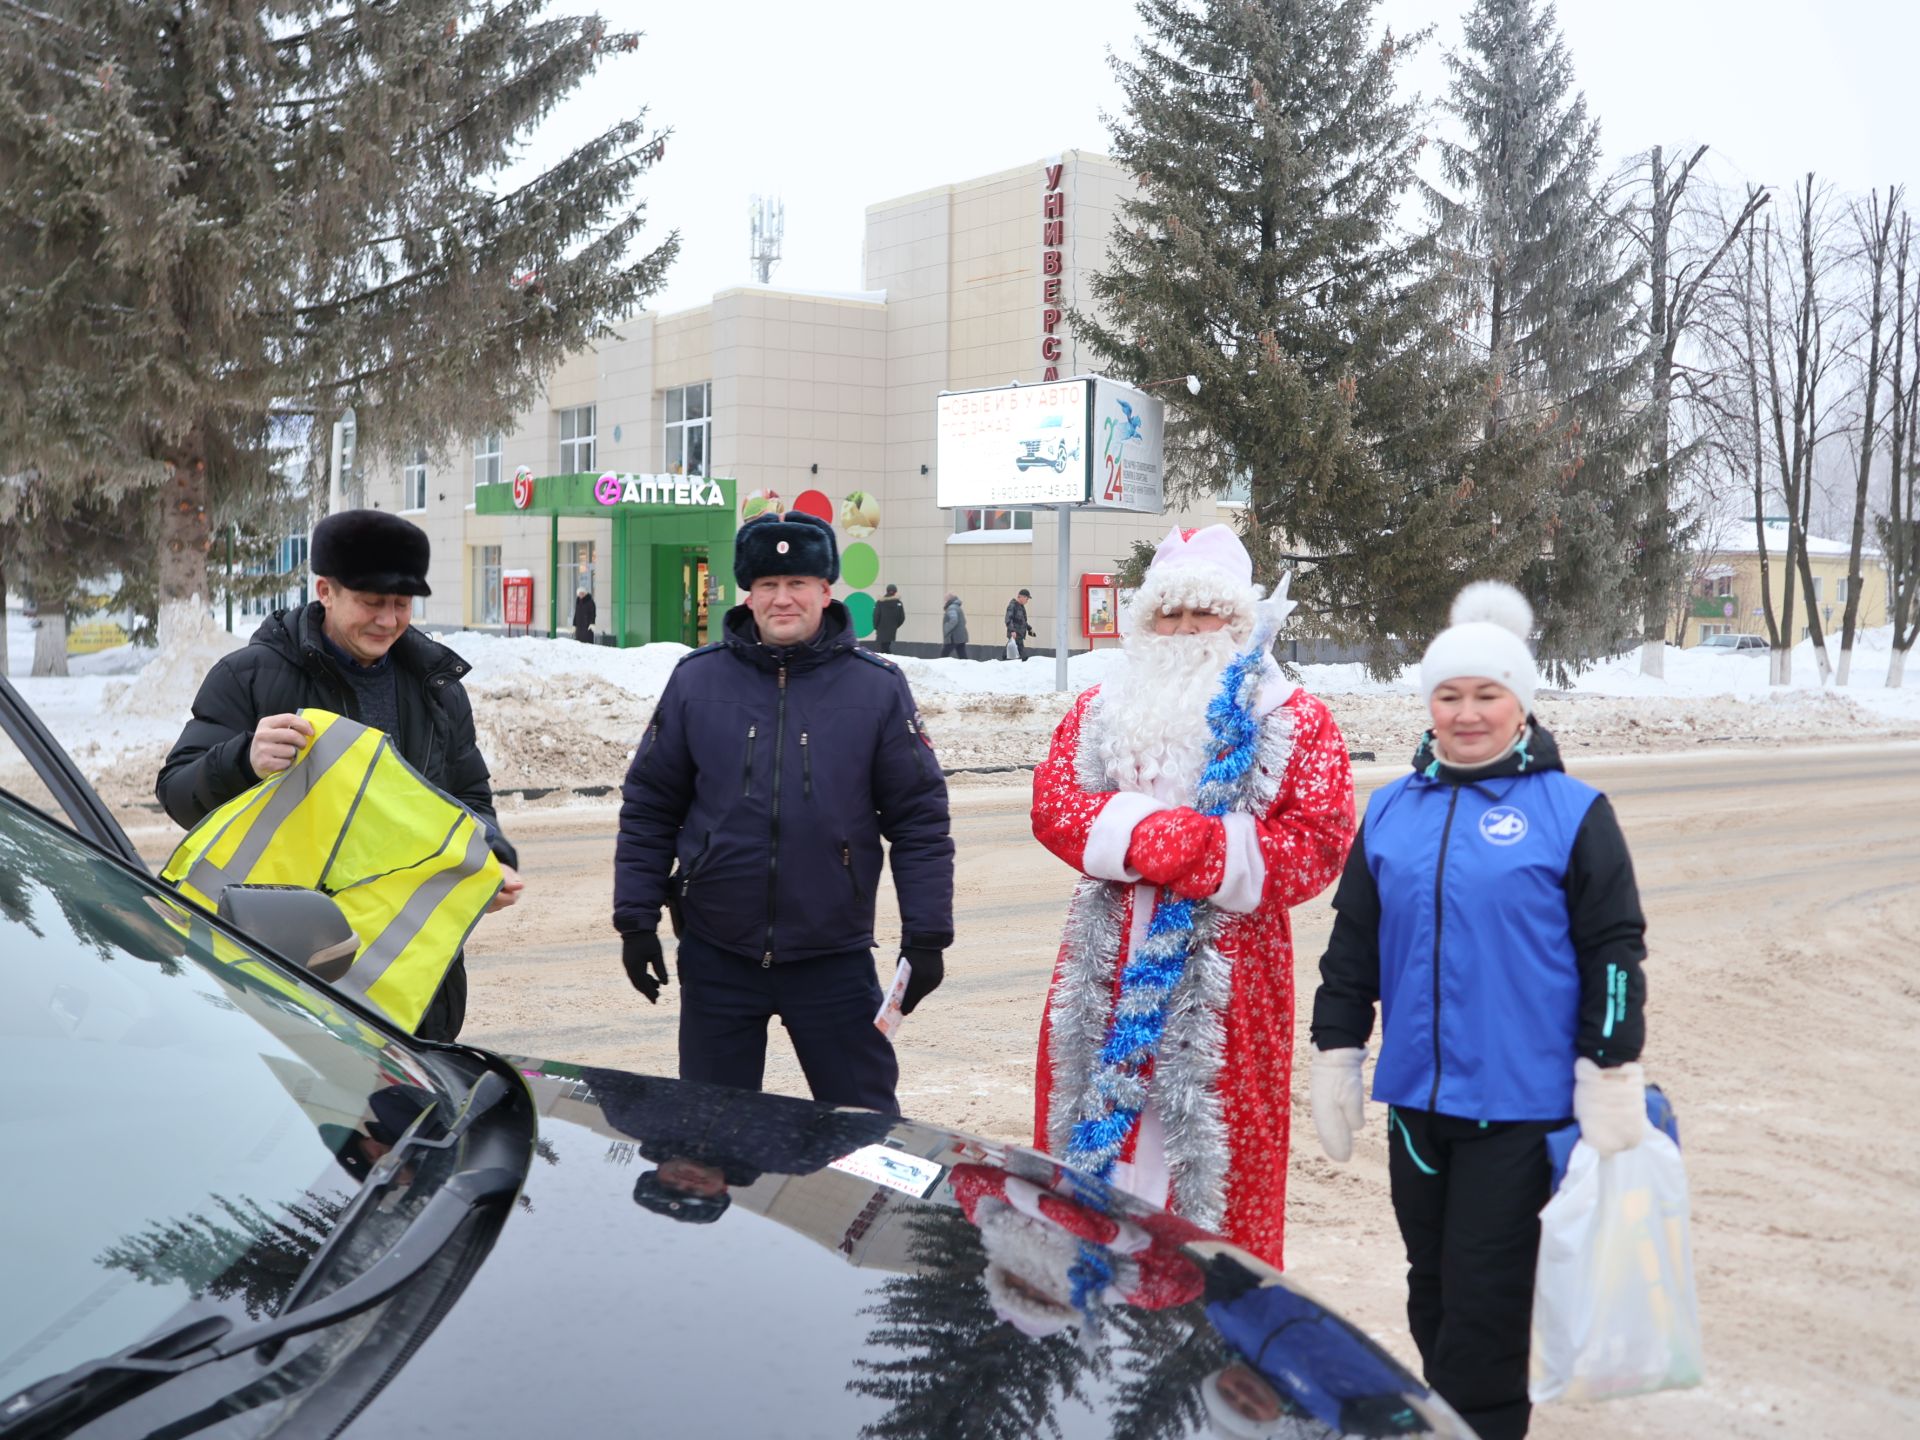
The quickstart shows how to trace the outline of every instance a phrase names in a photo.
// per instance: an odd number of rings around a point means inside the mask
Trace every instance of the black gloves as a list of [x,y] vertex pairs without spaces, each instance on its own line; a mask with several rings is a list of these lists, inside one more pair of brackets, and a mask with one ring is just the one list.
[[921,1000],[940,985],[944,977],[944,962],[942,952],[934,949],[904,948],[901,953],[911,967],[907,986],[901,1005],[903,1014],[911,1014]]
[[630,982],[651,1003],[657,1003],[661,988],[669,979],[663,956],[662,946],[655,931],[622,932],[622,961]]

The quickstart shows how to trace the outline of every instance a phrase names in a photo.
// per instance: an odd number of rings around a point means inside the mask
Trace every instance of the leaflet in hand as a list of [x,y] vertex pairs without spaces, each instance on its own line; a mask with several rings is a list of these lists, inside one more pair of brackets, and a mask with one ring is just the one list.
[[876,1028],[890,1040],[894,1038],[905,1018],[902,1008],[911,974],[911,963],[903,956],[898,960],[895,974],[874,1021]]

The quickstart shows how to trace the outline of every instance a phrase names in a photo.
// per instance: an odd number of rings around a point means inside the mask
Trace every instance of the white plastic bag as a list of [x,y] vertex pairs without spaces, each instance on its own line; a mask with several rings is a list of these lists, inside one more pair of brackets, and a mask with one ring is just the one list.
[[1689,1237],[1686,1178],[1678,1145],[1649,1122],[1641,1144],[1603,1159],[1584,1141],[1573,1148],[1563,1183],[1542,1212],[1542,1233],[1534,1300],[1529,1394],[1535,1404],[1556,1399],[1587,1401],[1699,1384],[1702,1378],[1701,1339]]
[[1020,659],[1019,644],[1016,638],[1010,636],[1007,642],[1004,657],[1005,659],[1016,661]]

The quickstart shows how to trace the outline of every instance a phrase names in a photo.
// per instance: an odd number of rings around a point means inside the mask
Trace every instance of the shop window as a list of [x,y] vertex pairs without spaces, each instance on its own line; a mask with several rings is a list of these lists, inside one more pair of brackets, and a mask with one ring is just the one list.
[[402,470],[403,493],[402,502],[403,511],[421,511],[426,508],[427,478],[427,454],[425,448],[415,448]]
[[472,564],[471,569],[473,588],[471,609],[472,623],[486,625],[499,625],[502,621],[502,546],[472,546]]
[[476,443],[474,459],[474,481],[476,489],[482,486],[501,483],[503,478],[502,459],[502,437],[500,432],[492,432],[482,436]]
[[983,531],[1026,532],[1030,538],[1033,526],[1032,511],[1005,509],[959,509],[954,512],[955,518],[954,533],[961,534]]
[[592,471],[596,465],[596,442],[595,438],[596,406],[587,405],[557,411],[559,438],[559,474],[577,474]]
[[663,396],[664,430],[664,471],[671,474],[708,475],[711,457],[711,383],[704,382],[666,391]]
[[562,542],[560,549],[561,555],[562,599],[568,606],[581,588],[592,594],[595,587],[595,541]]

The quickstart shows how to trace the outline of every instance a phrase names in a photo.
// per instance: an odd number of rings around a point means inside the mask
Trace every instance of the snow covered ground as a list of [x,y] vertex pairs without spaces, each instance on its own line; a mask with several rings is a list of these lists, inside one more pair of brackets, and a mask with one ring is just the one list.
[[[1570,755],[1920,734],[1920,684],[1889,691],[1884,684],[1891,632],[1882,628],[1857,638],[1853,684],[1843,691],[1819,685],[1810,645],[1795,648],[1793,686],[1769,687],[1766,654],[1728,656],[1668,648],[1663,681],[1642,676],[1637,652],[1604,662],[1579,676],[1570,689],[1542,691],[1538,710]],[[474,666],[468,680],[484,750],[500,789],[605,785],[618,782],[655,699],[686,648],[662,643],[623,651],[562,641],[460,633],[438,636]],[[162,656],[133,646],[72,659],[67,679],[31,679],[32,631],[17,612],[9,615],[9,667],[14,683],[117,807],[151,803],[153,775],[188,714],[200,674],[245,635],[209,630],[183,650]],[[1004,662],[900,658],[945,765],[962,771],[1031,764],[1043,756],[1050,733],[1072,697],[1053,694],[1054,661]],[[1394,761],[1409,753],[1424,724],[1411,666],[1391,681],[1374,680],[1358,665],[1301,666],[1300,683],[1327,701],[1353,749]],[[1104,649],[1072,659],[1068,671],[1074,694],[1108,677],[1122,661],[1119,649]]]

